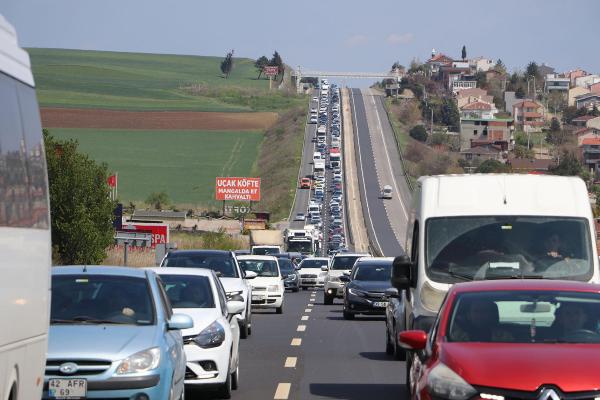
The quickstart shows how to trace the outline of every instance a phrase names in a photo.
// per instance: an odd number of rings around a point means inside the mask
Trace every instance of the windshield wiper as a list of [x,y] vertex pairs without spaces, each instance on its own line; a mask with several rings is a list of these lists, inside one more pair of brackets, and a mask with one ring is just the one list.
[[463,281],[471,281],[473,280],[473,276],[469,275],[466,275],[458,273],[449,269],[447,273],[449,276],[460,279]]
[[70,324],[79,323],[100,324],[124,324],[124,322],[119,322],[111,320],[96,319],[88,317],[76,317],[72,319],[51,319],[50,324]]

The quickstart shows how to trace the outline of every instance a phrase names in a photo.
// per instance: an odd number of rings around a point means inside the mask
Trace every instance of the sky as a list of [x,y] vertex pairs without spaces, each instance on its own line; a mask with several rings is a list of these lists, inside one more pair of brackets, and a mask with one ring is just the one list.
[[300,1],[232,0],[0,0],[0,11],[17,29],[21,46],[222,56],[231,48],[237,56],[256,58],[279,51],[287,65],[317,70],[381,72],[389,70],[395,60],[407,66],[414,57],[425,62],[433,49],[459,59],[462,46],[466,45],[468,57],[480,56],[503,61],[510,70],[523,69],[532,60],[552,66],[562,71],[579,67],[591,72],[600,72],[600,57],[597,22],[600,15],[600,0],[412,0],[306,0]]

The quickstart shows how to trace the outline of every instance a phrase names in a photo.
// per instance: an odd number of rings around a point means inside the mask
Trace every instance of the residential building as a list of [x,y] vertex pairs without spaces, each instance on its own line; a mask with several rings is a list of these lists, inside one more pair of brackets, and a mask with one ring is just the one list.
[[600,137],[592,137],[583,139],[580,148],[581,156],[584,163],[588,170],[592,170],[595,176],[599,175],[600,169]]
[[460,149],[465,150],[471,148],[473,142],[480,143],[503,143],[507,145],[512,139],[512,132],[514,129],[514,123],[513,119],[505,119],[465,118],[461,118],[460,145]]
[[575,106],[575,97],[590,93],[589,89],[582,87],[576,86],[568,90],[568,106]]
[[469,69],[470,72],[471,67],[469,61],[453,61],[452,64],[452,68]]
[[538,71],[541,76],[545,76],[549,74],[553,74],[555,73],[555,69],[553,67],[549,66],[544,63],[540,64],[542,65],[538,65]]
[[600,117],[594,117],[596,118],[589,119],[586,124],[586,127],[598,130],[600,131]]
[[546,174],[556,163],[551,159],[537,159],[517,158],[513,158],[508,160],[507,164],[510,165],[513,173],[525,173],[542,174]]
[[493,103],[490,103],[482,101],[478,101],[469,103],[460,108],[460,112],[461,118],[493,119],[495,114],[499,112],[498,111]]
[[489,143],[478,145],[461,151],[460,154],[465,160],[469,161],[473,161],[478,159],[482,162],[491,159],[503,161],[503,151],[502,146]]
[[[468,104],[481,101],[488,103],[493,103],[493,96],[489,95],[473,95],[469,96],[461,95],[457,94],[455,98],[459,109]],[[458,92],[464,92],[465,90]],[[477,87],[473,89],[478,89]],[[470,88],[466,90],[471,90]]]
[[590,92],[595,93],[600,93],[600,81],[589,86],[589,88]]
[[426,63],[430,67],[432,74],[437,74],[441,66],[451,66],[454,60],[451,58],[441,53],[437,54],[433,48],[431,57]]
[[[456,68],[451,65],[444,65],[439,68],[437,79],[443,83],[447,89],[455,93],[459,90],[465,89],[472,88],[476,87],[476,81],[474,76],[470,75],[470,68]],[[470,83],[457,83],[462,81],[467,81]],[[456,86],[456,92],[453,90]],[[456,84],[453,82],[457,82]]]
[[532,100],[528,98],[520,99],[516,97],[515,92],[511,91],[507,91],[504,93],[505,111],[511,115],[512,115],[513,111],[513,107],[514,105],[523,101],[532,101]]
[[483,57],[479,57],[469,60],[469,65],[473,70],[477,72],[481,71],[482,72],[486,72],[492,69],[495,65],[496,64],[494,60],[485,58]]
[[541,129],[545,124],[542,105],[536,102],[529,100],[525,100],[513,105],[513,110],[512,115],[517,126],[527,132],[541,131]]
[[586,75],[575,79],[575,85],[581,87],[587,88],[592,85],[596,83],[600,82],[600,76],[595,74],[589,74],[591,75]]
[[570,79],[561,75],[555,74],[546,74],[545,77],[545,92],[549,93],[550,92],[561,92],[566,93],[569,91],[570,83]]
[[575,118],[571,121],[571,124],[577,127],[581,127],[583,128],[587,127],[587,122],[592,119],[597,118],[591,115],[584,115],[579,117]]
[[462,76],[456,75],[452,75],[449,84],[449,91],[450,89],[454,95],[460,90],[476,88],[477,82],[475,78],[473,77]]
[[572,70],[562,74],[570,79],[570,85],[571,87],[576,86],[576,78],[582,77],[587,75],[589,74],[585,71],[580,69],[575,69],[577,70]]
[[600,138],[600,129],[592,128],[588,128],[586,127],[574,132],[575,136],[576,134],[577,142],[578,146],[582,146],[583,140],[591,138]]
[[582,95],[575,97],[575,104],[578,109],[582,108],[586,108],[591,111],[595,107],[600,110],[600,93],[590,93]]

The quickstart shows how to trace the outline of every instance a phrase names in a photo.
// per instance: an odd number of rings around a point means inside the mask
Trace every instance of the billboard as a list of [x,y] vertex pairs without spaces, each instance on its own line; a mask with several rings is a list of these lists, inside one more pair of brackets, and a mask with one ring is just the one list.
[[143,233],[148,233],[152,234],[151,247],[155,248],[156,244],[165,244],[169,243],[169,228],[168,224],[162,223],[141,223],[137,222],[135,223],[125,223],[123,226],[123,230],[132,231]]
[[256,202],[260,201],[260,178],[234,177],[217,177],[215,189],[216,200],[252,201]]
[[263,68],[263,73],[267,76],[274,76],[278,75],[279,71],[279,67],[277,66],[266,66],[264,67]]

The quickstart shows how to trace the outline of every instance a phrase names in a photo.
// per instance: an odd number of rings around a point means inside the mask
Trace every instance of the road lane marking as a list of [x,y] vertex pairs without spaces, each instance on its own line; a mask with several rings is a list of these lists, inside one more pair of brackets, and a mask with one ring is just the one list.
[[297,327],[297,331],[299,332],[303,332],[306,331],[306,325],[300,325]]
[[274,397],[274,400],[287,400],[288,398],[291,386],[291,383],[279,383],[276,390]]
[[308,308],[304,310],[306,311],[304,312],[308,313],[312,312],[312,309]]
[[301,319],[303,321],[305,321],[309,319],[309,316],[302,316]]
[[308,307],[312,307],[315,305],[312,304],[308,304]]
[[302,339],[300,338],[293,338],[291,342],[291,346],[300,346],[302,342]]
[[287,357],[285,363],[284,367],[287,368],[295,368],[296,366],[297,361],[297,357]]
[[[355,105],[354,92],[350,90],[352,101],[353,111],[354,109],[353,117],[355,122],[354,127],[356,129],[356,133],[358,148],[359,162],[360,168],[360,172],[362,179],[363,192],[364,194],[367,211],[370,223],[377,246],[381,254],[383,254],[382,248],[379,242],[373,223],[373,219],[370,212],[370,209],[364,174],[364,170],[362,158],[362,154],[360,142],[360,136]],[[366,107],[365,110],[365,119],[366,117]],[[368,129],[368,121],[367,123],[367,131]],[[377,168],[375,168],[375,169],[377,173]],[[363,104],[364,106],[364,99]]]
[[315,298],[311,298],[310,301],[313,302],[317,300]]

